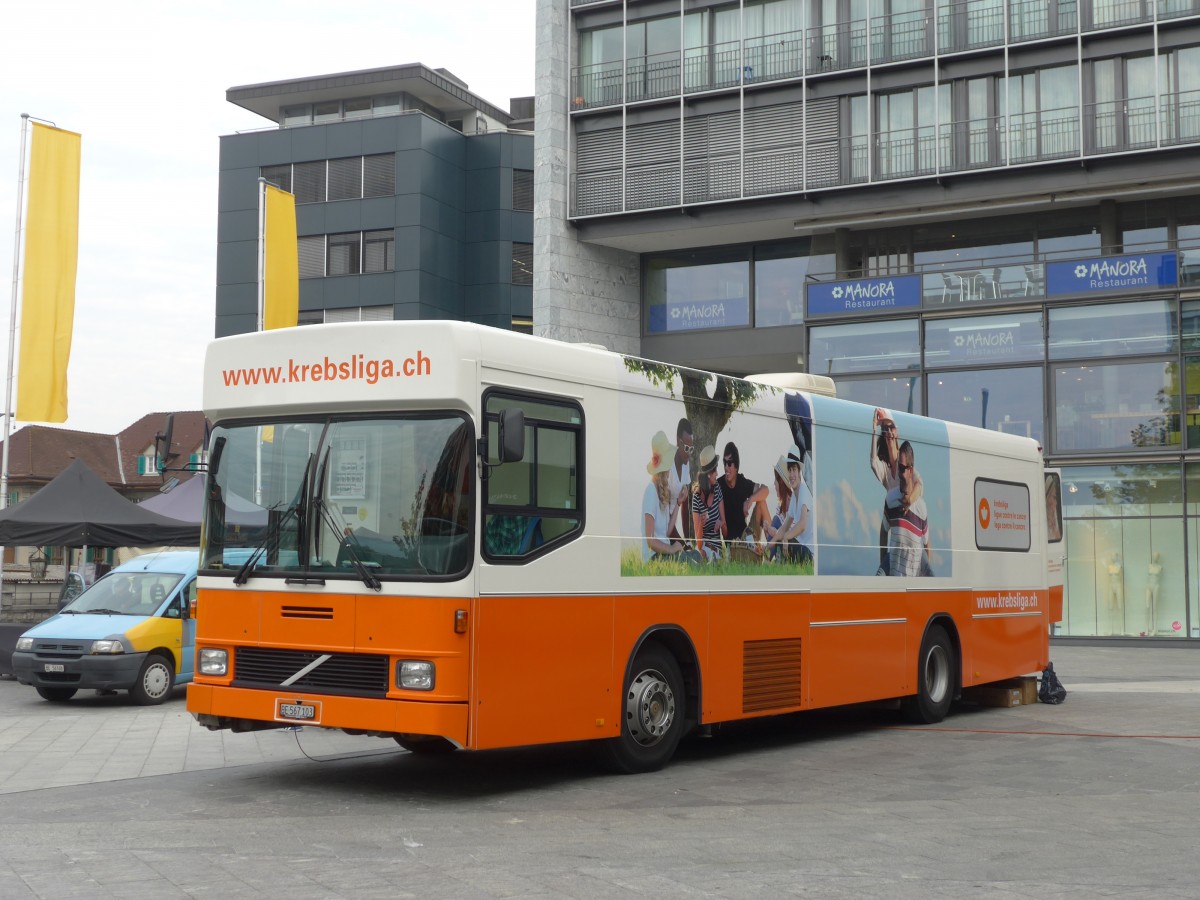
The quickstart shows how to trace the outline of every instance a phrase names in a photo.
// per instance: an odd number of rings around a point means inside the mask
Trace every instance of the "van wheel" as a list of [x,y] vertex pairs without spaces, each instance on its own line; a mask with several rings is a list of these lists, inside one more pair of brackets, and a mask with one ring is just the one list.
[[130,696],[137,705],[154,705],[162,703],[170,697],[174,686],[174,668],[170,660],[159,654],[150,654],[144,662],[136,682],[130,690]]
[[625,689],[621,713],[622,719],[619,736],[599,743],[597,749],[601,763],[610,770],[627,774],[657,771],[673,756],[683,732],[686,710],[686,699],[681,671],[674,657],[658,644],[651,643],[643,647],[635,659],[630,679]]
[[915,696],[904,698],[901,703],[901,713],[907,721],[919,724],[932,724],[942,721],[948,713],[954,695],[956,662],[955,653],[946,630],[941,625],[931,625],[923,638],[918,660],[917,679],[918,692]]
[[69,700],[77,693],[77,689],[65,687],[42,687],[40,686],[36,688],[38,694],[44,699],[51,702],[65,702]]
[[399,746],[415,755],[428,756],[444,756],[456,751],[457,747],[450,741],[442,737],[406,734],[404,735],[395,735],[394,739]]

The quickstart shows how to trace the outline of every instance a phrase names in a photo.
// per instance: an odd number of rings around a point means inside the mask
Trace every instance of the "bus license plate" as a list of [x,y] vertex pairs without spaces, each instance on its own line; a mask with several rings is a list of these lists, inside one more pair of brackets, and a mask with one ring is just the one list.
[[304,703],[294,703],[277,701],[277,719],[281,720],[306,722],[315,723],[319,722],[319,709],[317,705]]
[[65,672],[65,668],[64,664],[58,664],[46,663],[44,666],[44,672],[51,673],[61,673]]

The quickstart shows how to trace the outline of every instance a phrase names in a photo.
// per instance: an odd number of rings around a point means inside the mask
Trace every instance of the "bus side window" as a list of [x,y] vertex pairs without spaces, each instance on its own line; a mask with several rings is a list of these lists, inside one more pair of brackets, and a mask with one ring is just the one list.
[[[580,534],[583,526],[582,479],[582,410],[576,402],[543,396],[489,390],[484,399],[488,462],[483,501],[483,554],[492,562],[521,562]],[[525,422],[524,456],[519,460],[498,464],[499,419],[503,410],[521,409]]]

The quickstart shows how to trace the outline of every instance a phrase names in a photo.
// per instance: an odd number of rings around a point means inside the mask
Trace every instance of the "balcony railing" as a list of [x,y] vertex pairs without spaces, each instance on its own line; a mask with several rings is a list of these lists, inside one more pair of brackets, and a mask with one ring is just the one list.
[[[813,27],[808,29],[634,58],[574,67],[572,74],[571,107],[574,111],[780,80],[928,57],[936,53],[955,53],[1112,28],[1200,14],[1200,0],[1092,0],[1084,5],[1082,18],[1077,0],[1007,0],[1007,16],[1004,0],[947,0],[937,3],[932,17],[925,12],[910,12]],[[572,0],[573,7],[605,0]]]
[[614,155],[611,147],[573,177],[572,216],[588,216],[820,190],[1067,159],[1185,144],[1200,144],[1200,89],[1159,97],[1157,118],[1153,98],[1133,98],[1066,108],[960,120],[881,133],[834,138],[809,134],[807,142],[799,132],[732,131],[710,146],[689,147],[685,157],[644,163],[631,151],[622,170],[619,144]]

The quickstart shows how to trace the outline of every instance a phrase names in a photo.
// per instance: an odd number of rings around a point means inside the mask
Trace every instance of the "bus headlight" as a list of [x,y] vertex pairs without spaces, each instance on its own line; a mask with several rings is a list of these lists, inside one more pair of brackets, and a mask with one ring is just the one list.
[[199,650],[198,663],[198,669],[201,674],[213,676],[224,676],[228,669],[228,654],[226,650],[204,648]]
[[15,650],[18,651],[28,652],[33,650],[33,639],[28,637],[19,637],[16,643]]
[[104,655],[121,654],[125,652],[125,648],[123,644],[120,640],[107,639],[93,641],[90,652],[94,655]]
[[402,689],[429,691],[433,689],[435,680],[435,667],[432,662],[405,660],[397,663],[397,685]]

